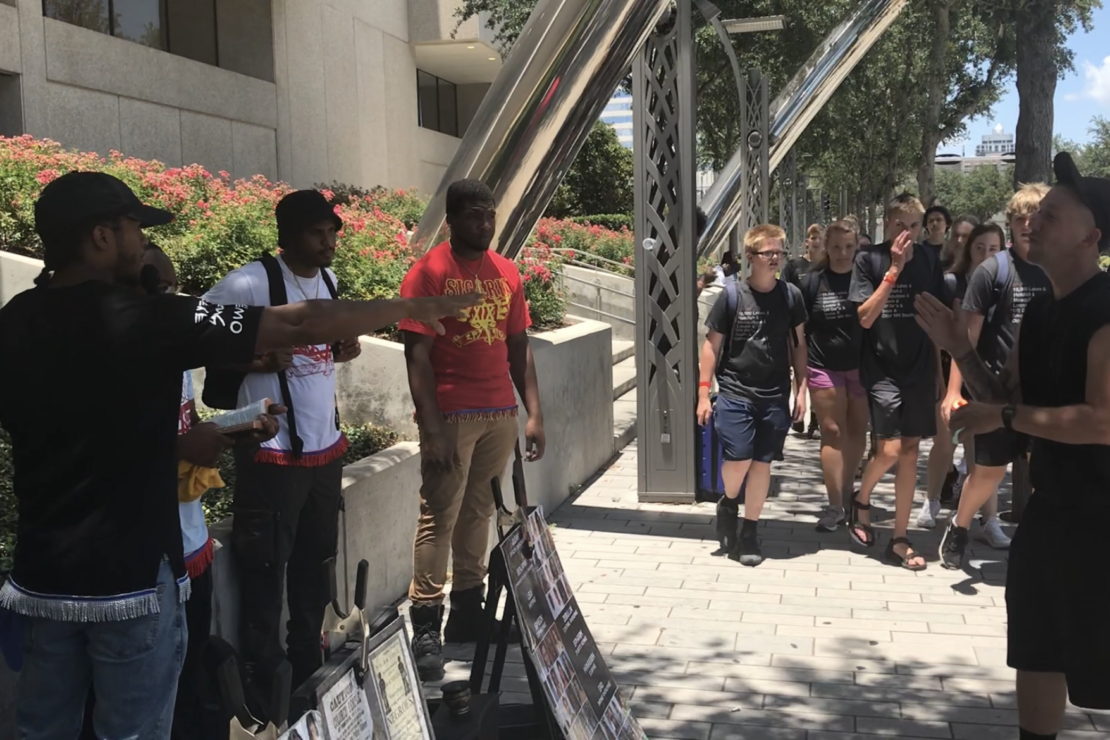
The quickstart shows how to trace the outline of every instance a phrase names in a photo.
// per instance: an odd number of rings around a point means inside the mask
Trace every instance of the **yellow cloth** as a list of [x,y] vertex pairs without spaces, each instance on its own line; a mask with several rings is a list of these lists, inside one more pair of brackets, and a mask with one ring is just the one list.
[[216,469],[203,467],[181,460],[179,464],[179,503],[189,503],[198,499],[208,490],[214,488],[222,488],[226,486]]

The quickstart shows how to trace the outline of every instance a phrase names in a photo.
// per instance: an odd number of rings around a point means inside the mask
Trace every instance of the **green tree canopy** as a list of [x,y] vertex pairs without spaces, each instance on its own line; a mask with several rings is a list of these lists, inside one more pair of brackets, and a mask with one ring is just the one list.
[[971,215],[982,221],[988,220],[998,213],[1004,210],[1013,193],[1012,180],[1012,166],[998,167],[985,165],[972,169],[967,175],[948,167],[938,168],[936,174],[936,189],[938,202],[948,208],[954,217],[961,215]]
[[560,185],[546,213],[557,218],[606,214],[620,214],[631,215],[634,208],[633,153],[621,145],[613,127],[600,121],[595,123],[584,145]]

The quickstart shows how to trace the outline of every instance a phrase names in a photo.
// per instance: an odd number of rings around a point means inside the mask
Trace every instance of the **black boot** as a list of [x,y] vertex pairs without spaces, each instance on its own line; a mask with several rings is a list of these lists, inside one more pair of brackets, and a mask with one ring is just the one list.
[[411,645],[418,673],[422,682],[438,681],[444,677],[444,661],[442,653],[441,626],[443,611],[443,605],[413,606],[410,611],[414,634]]
[[742,525],[738,543],[729,557],[746,566],[755,567],[762,563],[763,559],[757,535],[758,521],[744,519]]
[[[451,591],[450,608],[444,633],[444,643],[477,643],[489,631],[490,640],[494,640],[499,636],[501,621],[495,619],[491,625],[487,623],[485,612],[485,587],[478,587],[460,591]],[[510,645],[520,641],[520,634],[514,621],[509,634]]]
[[720,548],[715,554],[722,555],[730,553],[734,548],[738,535],[739,499],[732,499],[722,496],[717,503],[716,512],[716,532],[718,537]]
[[460,591],[452,591],[450,595],[450,608],[444,633],[444,641],[450,643],[475,643],[482,637],[488,627],[486,623],[484,609],[485,598],[484,587],[481,586]]

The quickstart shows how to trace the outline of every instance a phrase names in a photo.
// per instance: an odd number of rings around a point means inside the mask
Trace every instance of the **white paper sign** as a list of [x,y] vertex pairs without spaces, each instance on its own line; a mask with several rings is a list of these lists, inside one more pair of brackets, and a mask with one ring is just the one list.
[[321,707],[329,740],[373,740],[373,723],[366,695],[355,679],[353,670],[344,675],[324,696]]

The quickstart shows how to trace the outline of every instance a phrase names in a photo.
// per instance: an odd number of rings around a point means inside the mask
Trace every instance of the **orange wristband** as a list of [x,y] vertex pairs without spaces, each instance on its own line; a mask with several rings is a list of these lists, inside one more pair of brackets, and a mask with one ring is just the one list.
[[897,281],[897,276],[893,276],[888,273],[883,277],[883,282],[888,283],[894,285]]

